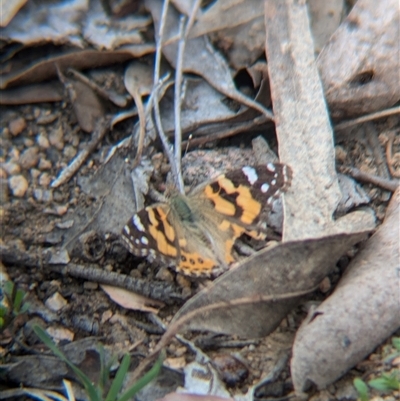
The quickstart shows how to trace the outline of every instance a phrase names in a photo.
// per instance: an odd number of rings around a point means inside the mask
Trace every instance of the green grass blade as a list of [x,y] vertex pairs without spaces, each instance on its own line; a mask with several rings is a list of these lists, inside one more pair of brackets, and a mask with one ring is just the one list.
[[392,339],[392,343],[395,348],[399,351],[400,351],[400,337],[393,337]]
[[121,389],[128,370],[129,369],[130,361],[130,356],[129,354],[125,354],[122,360],[119,368],[108,393],[105,401],[115,401]]
[[360,378],[356,378],[353,380],[353,384],[357,391],[360,399],[362,401],[369,401],[368,391],[368,387],[366,383],[362,380]]
[[117,400],[120,401],[128,401],[138,392],[155,378],[157,377],[161,369],[164,357],[164,353],[161,353],[158,359],[150,370],[142,377],[131,387]]
[[41,340],[53,353],[70,367],[79,378],[87,393],[91,401],[102,401],[96,389],[87,376],[77,367],[71,362],[67,358],[57,347],[48,334],[38,325],[34,325],[33,329],[38,336]]
[[15,295],[13,302],[13,309],[14,313],[19,313],[25,296],[25,292],[19,289],[16,290]]
[[368,383],[369,386],[377,390],[382,391],[400,390],[400,377],[391,376],[383,374],[382,377],[370,380]]

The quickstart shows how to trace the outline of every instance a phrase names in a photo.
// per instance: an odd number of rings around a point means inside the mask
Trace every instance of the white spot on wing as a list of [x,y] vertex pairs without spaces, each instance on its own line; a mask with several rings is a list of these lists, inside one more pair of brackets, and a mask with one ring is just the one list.
[[255,185],[253,184],[257,181],[258,177],[256,170],[254,168],[247,166],[246,166],[242,168],[242,172],[244,173],[248,180],[251,185]]
[[143,245],[148,245],[149,242],[147,238],[143,236],[142,236],[140,240]]
[[271,183],[274,187],[276,185],[276,181],[274,178],[271,182]]
[[261,186],[261,190],[264,194],[265,193],[268,191],[269,187],[270,186],[266,183],[265,183]]
[[144,232],[145,230],[145,229],[138,215],[134,215],[132,219],[132,222],[133,224],[139,231]]
[[126,235],[127,234],[129,237],[130,235],[130,230],[129,226],[125,225],[123,229]]
[[275,172],[276,168],[274,164],[270,163],[267,164],[267,169],[271,171],[271,172]]

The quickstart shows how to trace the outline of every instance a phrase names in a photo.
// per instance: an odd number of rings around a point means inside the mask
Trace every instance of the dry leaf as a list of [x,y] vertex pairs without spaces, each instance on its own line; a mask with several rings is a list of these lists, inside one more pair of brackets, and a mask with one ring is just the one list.
[[154,300],[133,292],[120,288],[102,284],[100,286],[114,302],[123,307],[127,309],[143,311],[144,312],[149,312],[157,314],[160,308],[164,306],[162,302]]
[[[183,71],[201,75],[209,84],[222,93],[240,103],[257,110],[268,118],[272,118],[272,114],[262,106],[244,95],[236,89],[227,63],[219,53],[214,50],[206,36],[187,40],[183,60]],[[164,31],[164,41],[174,37],[178,34],[179,20],[179,14],[171,5],[168,10]],[[156,31],[159,31],[162,4],[156,0],[146,0],[145,4],[152,15]],[[163,46],[162,50],[164,55],[170,64],[175,67],[177,57],[178,43],[174,43]]]
[[72,79],[67,81],[70,85],[69,93],[71,102],[80,127],[84,131],[88,133],[92,132],[95,128],[96,123],[105,113],[102,105],[93,89],[84,83],[77,80]]
[[305,391],[308,382],[312,382],[319,388],[323,388],[336,380],[370,353],[396,330],[400,327],[399,287],[400,283],[399,269],[400,251],[399,225],[400,217],[400,188],[393,194],[384,222],[373,236],[364,244],[363,248],[351,262],[333,294],[312,312],[297,333],[293,349],[291,368],[294,385],[297,391]]
[[369,113],[389,107],[396,103],[400,98],[400,81],[399,77],[400,65],[400,42],[399,38],[400,10],[398,0],[383,0],[378,2],[371,0],[359,0],[323,49],[318,59],[318,67],[324,86],[326,99],[329,104],[331,113],[334,118],[340,118]]
[[64,89],[60,82],[53,82],[55,81],[49,83],[35,84],[12,89],[0,91],[0,104],[5,105],[16,105],[49,102],[57,102],[62,100],[63,98]]
[[365,233],[342,234],[324,238],[293,242],[281,243],[269,249],[265,249],[248,258],[213,282],[210,287],[200,292],[186,303],[173,318],[164,339],[166,340],[183,329],[200,330],[208,330],[220,333],[231,334],[252,338],[264,336],[273,331],[290,310],[299,302],[300,297],[313,290],[335,265],[337,260],[353,245],[365,237]]
[[3,75],[0,85],[0,89],[4,89],[12,86],[25,85],[51,79],[57,77],[57,65],[62,72],[68,68],[72,68],[79,70],[110,65],[110,64],[121,63],[133,58],[142,56],[154,51],[154,45],[140,45],[127,47],[122,50],[112,51],[77,50],[36,61],[34,64],[21,70]]
[[28,0],[1,0],[0,3],[1,16],[0,23],[0,27],[6,27],[18,12],[25,4]]

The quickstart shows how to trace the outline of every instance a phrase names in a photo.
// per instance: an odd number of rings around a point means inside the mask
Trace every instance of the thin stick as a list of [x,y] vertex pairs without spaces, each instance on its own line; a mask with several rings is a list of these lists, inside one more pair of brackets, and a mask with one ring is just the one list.
[[335,131],[341,130],[352,127],[352,126],[367,122],[368,121],[374,120],[400,113],[400,106],[399,106],[381,111],[364,116],[335,125],[334,128]]
[[340,169],[343,173],[349,174],[355,179],[366,183],[373,184],[391,192],[395,192],[400,185],[400,180],[391,180],[374,175],[367,173],[363,172],[356,168],[348,167],[344,167]]
[[182,100],[181,96],[183,60],[186,40],[185,41],[184,28],[186,17],[182,15],[180,18],[179,29],[180,39],[178,45],[175,79],[174,98],[174,108],[175,130],[175,136],[174,159],[176,166],[177,175],[175,179],[178,190],[184,195],[184,186],[181,171],[181,152],[182,134],[180,116],[181,118],[181,108]]
[[180,17],[179,32],[179,39],[177,56],[175,80],[174,107],[175,129],[175,144],[174,148],[176,168],[178,175],[175,179],[178,188],[181,193],[184,193],[184,186],[181,171],[181,151],[182,141],[181,118],[181,108],[183,97],[181,94],[183,74],[183,64],[186,42],[188,38],[190,30],[192,27],[198,10],[200,6],[200,0],[196,0],[191,10],[189,18],[186,25],[186,28],[184,29],[186,19],[185,15]]
[[65,183],[69,181],[72,177],[79,169],[83,164],[88,156],[92,153],[108,131],[109,127],[110,119],[108,118],[101,118],[96,124],[95,128],[93,132],[91,140],[88,143],[85,149],[81,150],[73,160],[59,175],[51,184],[51,188],[56,188]]
[[386,152],[387,164],[391,175],[396,178],[400,178],[400,174],[393,166],[394,163],[393,158],[393,147],[394,139],[395,137],[393,132],[391,132],[389,136],[388,141],[386,145]]

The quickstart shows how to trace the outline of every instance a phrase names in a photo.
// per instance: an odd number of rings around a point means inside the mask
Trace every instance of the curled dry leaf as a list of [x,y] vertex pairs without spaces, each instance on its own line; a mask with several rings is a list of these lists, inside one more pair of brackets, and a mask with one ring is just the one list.
[[397,0],[384,0],[377,2],[370,0],[358,0],[347,17],[333,35],[322,51],[318,59],[318,67],[324,86],[326,98],[333,117],[338,118],[370,113],[394,105],[400,98],[400,82],[399,78],[400,60],[398,56],[400,49],[399,33],[400,19],[400,8]]
[[367,241],[358,255],[352,260],[334,293],[316,309],[310,315],[300,328],[295,339],[291,364],[292,377],[296,391],[304,391],[307,383],[312,382],[320,388],[325,387],[336,380],[371,352],[396,330],[400,327],[399,286],[400,281],[399,270],[400,251],[399,246],[400,188],[394,194],[388,208],[385,220],[374,235]]
[[107,294],[111,299],[119,305],[127,309],[136,310],[158,314],[158,309],[165,305],[159,301],[153,300],[144,296],[124,289],[103,284],[101,287]]
[[342,256],[345,251],[365,237],[366,232],[353,234],[341,234],[329,237],[292,242],[281,243],[271,248],[260,251],[223,275],[212,283],[210,287],[202,291],[186,303],[174,317],[162,342],[166,341],[182,329],[205,330],[254,338],[264,336],[273,331],[290,310],[298,303],[300,297],[313,290],[335,265],[336,261]]
[[135,57],[140,57],[154,51],[154,45],[145,44],[134,46],[125,47],[123,50],[109,51],[83,50],[76,50],[40,60],[29,66],[18,71],[3,75],[0,84],[0,88],[3,89],[13,86],[26,85],[33,83],[51,79],[57,77],[57,66],[62,72],[69,68],[73,68],[77,70],[81,70],[91,68],[105,66],[112,64],[124,62]]
[[0,91],[0,104],[5,105],[16,105],[49,102],[57,102],[62,100],[64,96],[64,89],[60,82],[53,82],[55,81],[46,83],[29,85],[27,86]]

